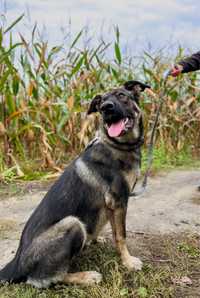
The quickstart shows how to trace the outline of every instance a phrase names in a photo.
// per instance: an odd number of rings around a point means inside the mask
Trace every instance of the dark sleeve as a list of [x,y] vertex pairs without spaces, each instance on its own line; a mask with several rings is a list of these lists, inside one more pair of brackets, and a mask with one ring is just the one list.
[[185,73],[195,71],[200,69],[200,51],[187,58],[183,60],[178,63],[179,64],[183,66],[183,70],[182,73]]

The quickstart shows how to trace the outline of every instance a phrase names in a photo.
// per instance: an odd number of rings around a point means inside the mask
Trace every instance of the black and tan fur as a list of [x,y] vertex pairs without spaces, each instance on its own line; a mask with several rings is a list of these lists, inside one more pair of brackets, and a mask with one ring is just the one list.
[[[26,282],[38,287],[45,287],[58,282],[65,283],[69,282],[87,284],[101,281],[101,274],[94,271],[86,272],[70,273],[70,262],[82,249],[88,240],[96,239],[105,224],[110,221],[116,246],[124,265],[129,269],[141,270],[142,262],[129,254],[126,244],[126,214],[130,188],[140,168],[140,149],[143,139],[142,117],[138,104],[140,91],[144,90],[148,86],[136,81],[129,81],[121,87],[101,96],[96,96],[92,101],[88,113],[99,112],[102,116],[102,126],[97,141],[87,147],[85,151],[67,167],[61,176],[48,192],[27,222],[23,231],[17,252],[13,260],[0,271],[0,282]],[[109,137],[106,127],[108,123],[117,121],[123,117],[128,117],[132,127],[127,129],[121,136],[115,138]]]

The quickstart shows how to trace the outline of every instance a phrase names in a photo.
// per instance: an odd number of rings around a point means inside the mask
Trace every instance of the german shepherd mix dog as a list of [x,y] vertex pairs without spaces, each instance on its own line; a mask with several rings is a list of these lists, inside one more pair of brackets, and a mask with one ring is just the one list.
[[141,270],[142,262],[137,258],[130,255],[126,245],[126,215],[130,189],[139,171],[141,158],[140,148],[143,142],[143,132],[142,117],[139,105],[139,98],[140,92],[150,87],[137,81],[128,81],[123,86],[103,95],[97,95],[91,102],[88,113],[99,112],[102,120],[101,128],[98,139],[91,143],[65,170],[61,176],[48,192],[25,225],[17,252],[13,260],[0,271],[0,282],[26,282],[40,288],[46,287],[56,283],[69,283],[90,284],[100,282],[102,277],[100,273],[93,271],[70,273],[70,262],[83,248],[88,240],[96,239],[105,224],[110,221],[115,244],[124,265],[129,269]]

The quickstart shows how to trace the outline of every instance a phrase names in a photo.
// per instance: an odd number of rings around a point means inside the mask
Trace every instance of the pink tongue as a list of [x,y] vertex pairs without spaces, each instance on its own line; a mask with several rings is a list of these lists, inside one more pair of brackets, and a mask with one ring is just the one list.
[[111,126],[109,126],[108,131],[109,136],[112,137],[118,137],[122,132],[125,128],[124,120],[120,120],[119,122],[111,124]]

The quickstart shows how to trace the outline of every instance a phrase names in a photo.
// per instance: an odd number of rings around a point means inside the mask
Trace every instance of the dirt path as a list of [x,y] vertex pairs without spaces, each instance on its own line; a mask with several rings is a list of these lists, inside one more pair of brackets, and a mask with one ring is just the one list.
[[[163,173],[149,179],[149,185],[147,190],[144,195],[137,199],[130,199],[129,204],[127,220],[127,230],[130,232],[157,234],[189,232],[200,234],[200,192],[197,191],[197,185],[200,184],[200,171],[195,170],[191,171],[174,171],[167,173]],[[1,252],[0,261],[0,268],[12,257],[16,250],[22,229],[26,221],[46,192],[40,188],[37,192],[29,189],[25,195],[12,196],[5,199],[0,198],[0,243]],[[110,227],[106,227],[107,232]]]

